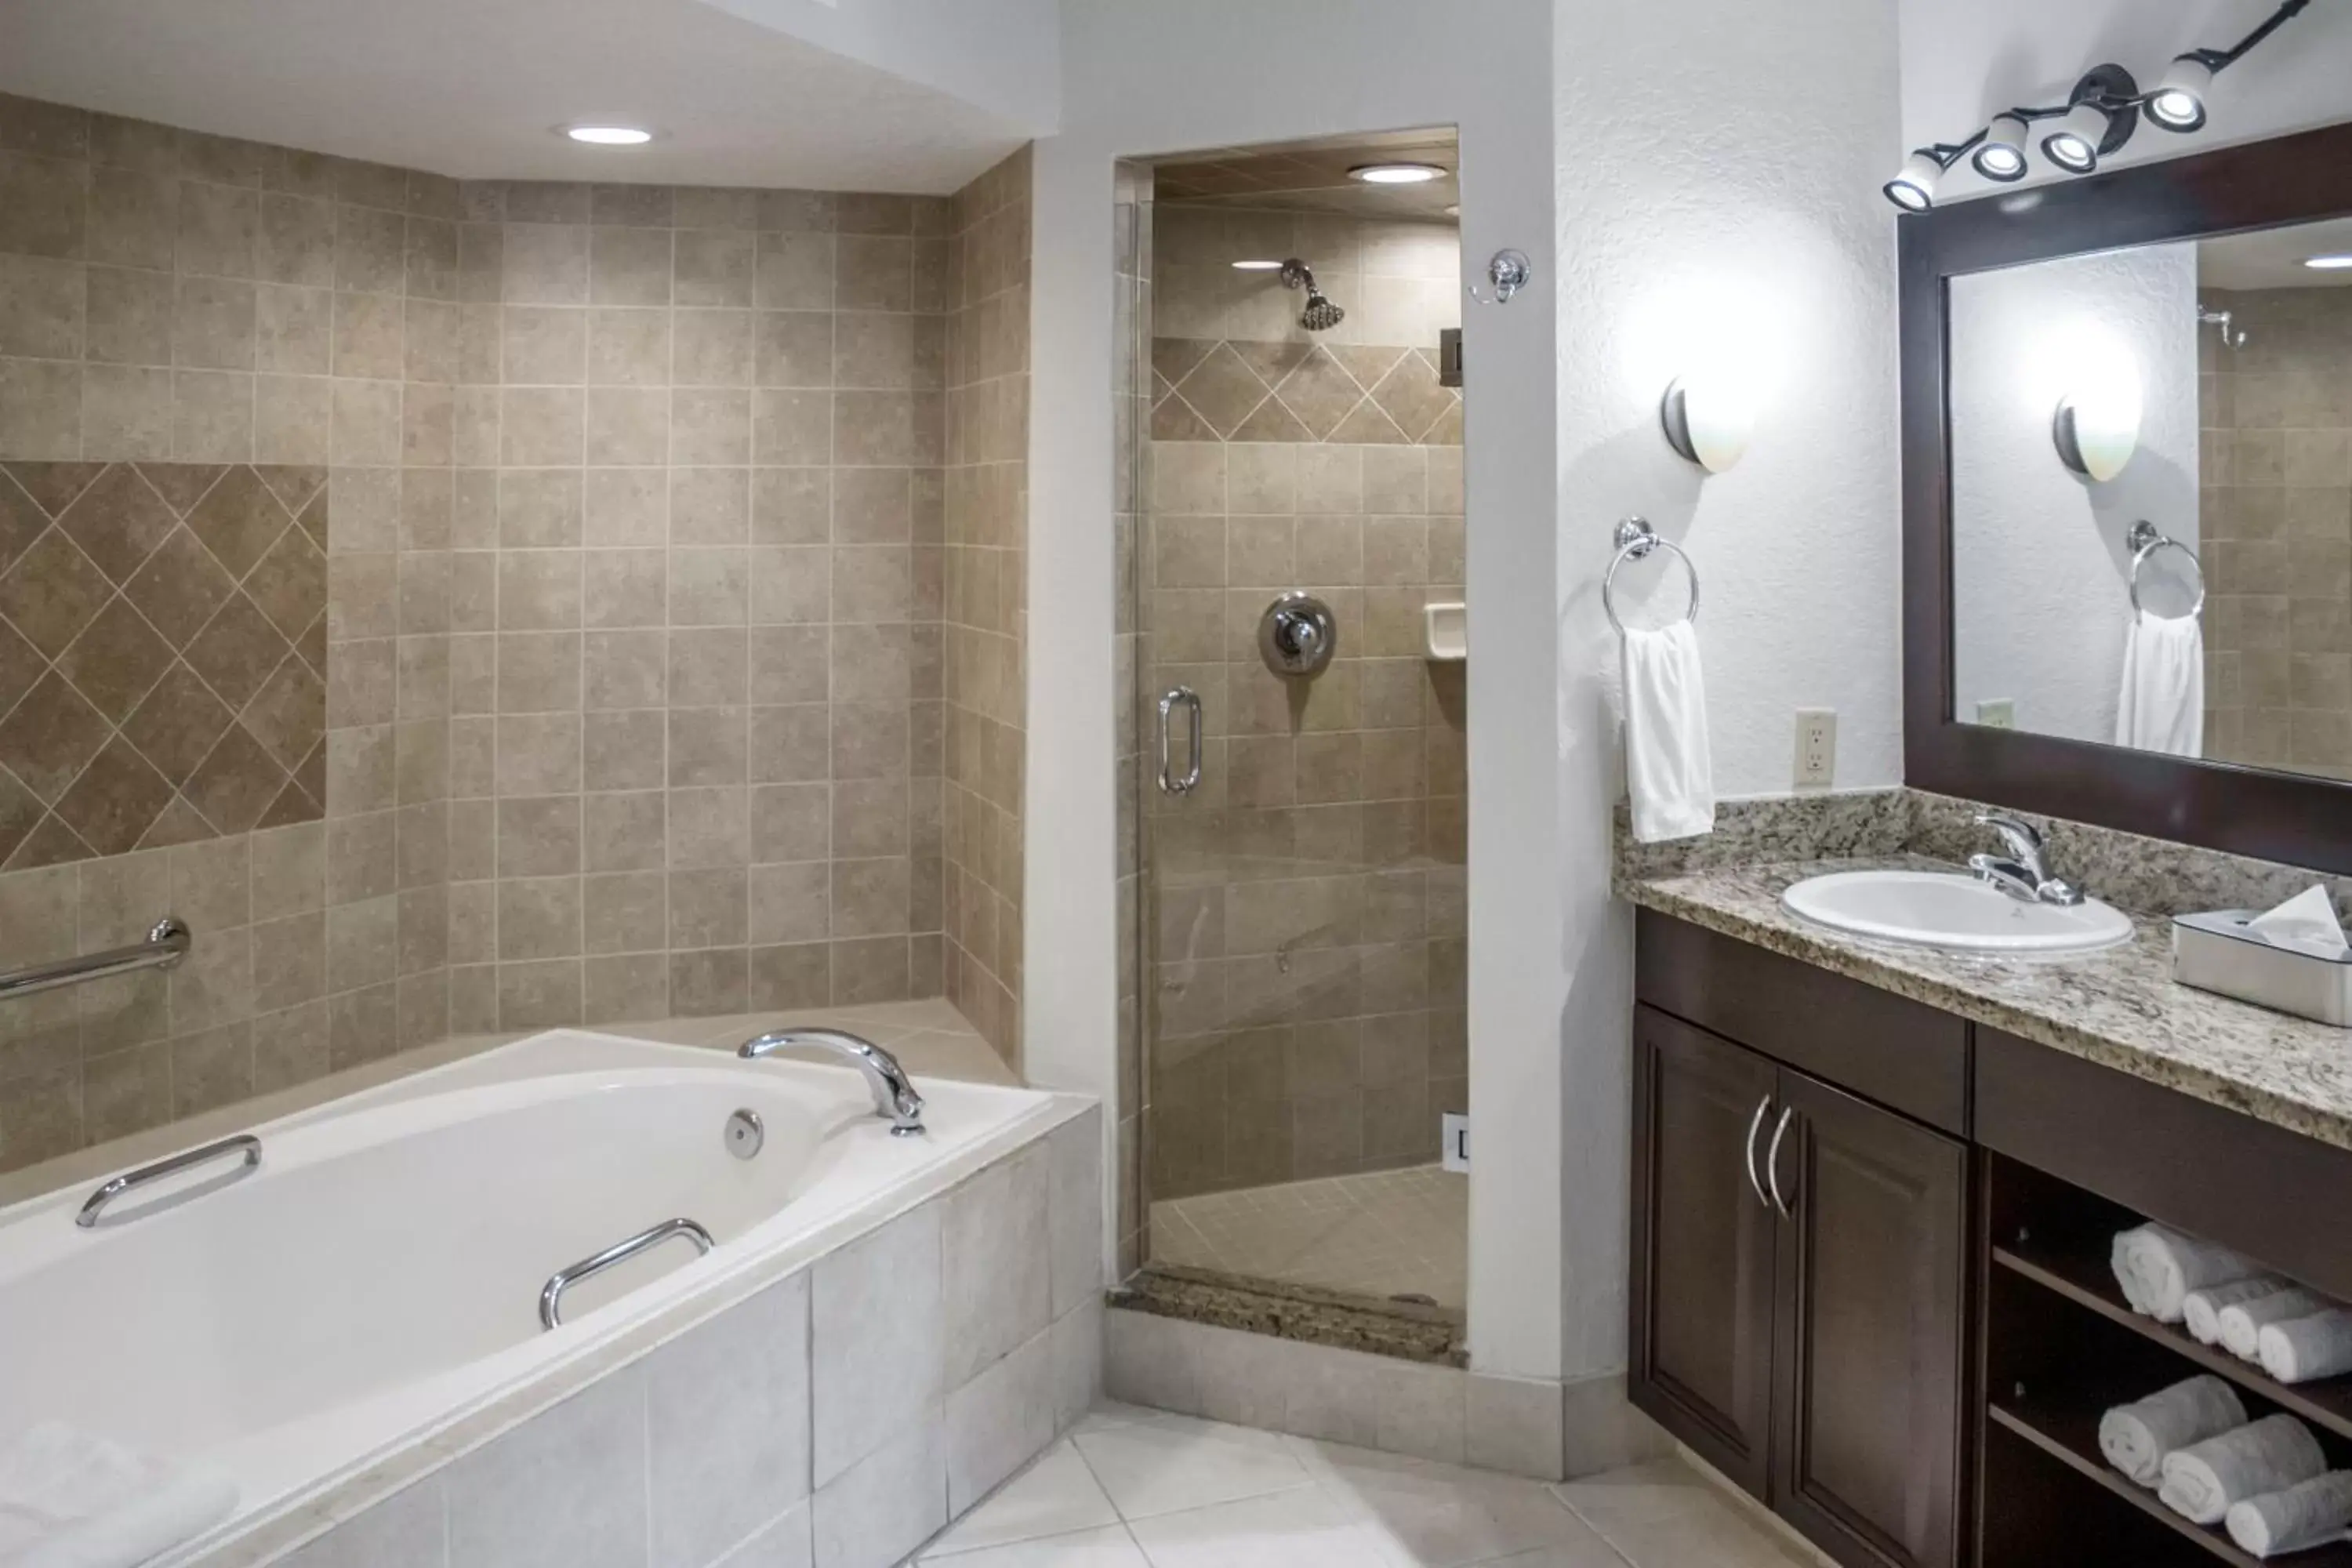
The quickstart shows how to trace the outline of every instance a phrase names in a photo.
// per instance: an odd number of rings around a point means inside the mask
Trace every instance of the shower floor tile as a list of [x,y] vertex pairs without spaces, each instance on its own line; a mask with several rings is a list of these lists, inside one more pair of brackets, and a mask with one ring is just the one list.
[[1154,1261],[1313,1287],[1375,1299],[1416,1296],[1457,1310],[1466,1304],[1467,1179],[1430,1165],[1202,1194],[1152,1205],[1150,1255]]

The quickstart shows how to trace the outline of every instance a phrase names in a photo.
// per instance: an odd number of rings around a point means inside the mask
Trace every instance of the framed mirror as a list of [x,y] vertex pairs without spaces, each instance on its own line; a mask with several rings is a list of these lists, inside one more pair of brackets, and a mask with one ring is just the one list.
[[1906,773],[1913,786],[2329,870],[2352,871],[2352,124],[1950,205],[1904,220],[1900,230],[1905,540]]

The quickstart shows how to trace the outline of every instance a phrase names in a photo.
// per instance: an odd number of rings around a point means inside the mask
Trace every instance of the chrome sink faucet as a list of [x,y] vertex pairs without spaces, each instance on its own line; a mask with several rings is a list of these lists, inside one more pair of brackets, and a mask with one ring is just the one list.
[[2005,858],[1981,852],[1969,857],[1969,868],[1979,879],[2022,902],[2073,906],[2084,903],[2084,894],[2072,884],[2051,874],[2044,858],[2044,842],[2040,833],[2027,822],[2003,813],[1979,813],[1974,819],[1978,826],[1990,828],[2000,837],[2009,853]]
[[877,1115],[891,1121],[891,1134],[901,1137],[920,1135],[927,1131],[922,1121],[925,1102],[895,1057],[877,1044],[845,1031],[818,1027],[780,1029],[757,1036],[739,1047],[738,1056],[746,1060],[757,1059],[781,1050],[802,1047],[827,1050],[846,1058],[862,1071],[872,1094]]

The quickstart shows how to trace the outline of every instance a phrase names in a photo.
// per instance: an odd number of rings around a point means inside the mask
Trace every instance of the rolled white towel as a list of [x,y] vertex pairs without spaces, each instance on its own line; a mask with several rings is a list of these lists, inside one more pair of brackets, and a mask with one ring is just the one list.
[[2135,1310],[2166,1322],[2181,1322],[2186,1295],[2190,1290],[2239,1279],[2259,1272],[2255,1267],[2230,1249],[2150,1222],[2116,1236],[2110,1257],[2127,1300]]
[[2233,1502],[2225,1514],[2224,1525],[2233,1542],[2258,1558],[2296,1552],[2346,1537],[2352,1523],[2352,1472],[2337,1470],[2317,1476],[2284,1490]]
[[2200,1373],[2136,1402],[2105,1411],[2099,1425],[2101,1452],[2114,1468],[2142,1487],[2154,1488],[2159,1484],[2164,1456],[2245,1425],[2246,1412],[2235,1390],[2221,1377]]
[[2294,1384],[2332,1376],[2352,1369],[2352,1310],[2337,1307],[2314,1315],[2264,1324],[2258,1335],[2258,1354],[2263,1370],[2281,1383]]
[[48,1421],[0,1446],[0,1563],[14,1568],[131,1568],[211,1528],[233,1511],[239,1495],[235,1479],[221,1471],[164,1459]]
[[2191,1290],[2183,1300],[2184,1325],[2198,1342],[2208,1346],[2221,1342],[2221,1315],[2225,1308],[2274,1295],[2294,1288],[2279,1276],[2259,1275]]
[[2294,1287],[2285,1291],[2230,1305],[2222,1310],[2218,1318],[2223,1347],[2249,1363],[2260,1361],[2259,1336],[2262,1328],[2271,1323],[2305,1317],[2335,1306],[2334,1301],[2303,1287]]
[[2326,1460],[2315,1439],[2300,1420],[2280,1413],[2167,1455],[2162,1461],[2159,1501],[2200,1525],[2221,1523],[2231,1505],[2252,1497],[2283,1490],[2326,1471]]

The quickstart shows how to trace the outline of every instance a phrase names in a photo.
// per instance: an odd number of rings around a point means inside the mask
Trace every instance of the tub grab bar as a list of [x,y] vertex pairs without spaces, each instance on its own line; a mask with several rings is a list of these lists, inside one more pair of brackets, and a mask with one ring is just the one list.
[[693,1240],[698,1256],[707,1254],[716,1245],[708,1230],[693,1220],[680,1217],[664,1221],[597,1254],[556,1271],[545,1283],[540,1297],[540,1316],[544,1331],[561,1326],[561,1300],[567,1289],[677,1236]]
[[115,1199],[152,1183],[234,1153],[243,1155],[243,1168],[231,1180],[259,1166],[263,1151],[258,1138],[251,1134],[237,1134],[186,1151],[112,1178],[92,1192],[77,1215],[76,1226],[86,1229],[95,1227],[104,1208]]
[[76,984],[175,964],[189,949],[192,938],[188,926],[168,914],[152,927],[146,941],[104,952],[52,962],[0,973],[0,1001],[33,994]]

